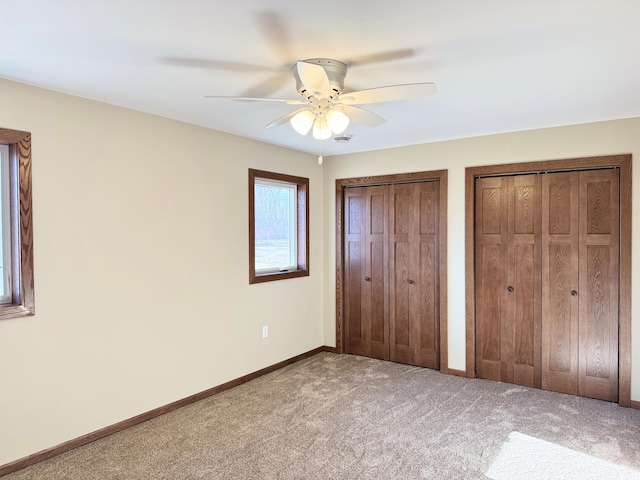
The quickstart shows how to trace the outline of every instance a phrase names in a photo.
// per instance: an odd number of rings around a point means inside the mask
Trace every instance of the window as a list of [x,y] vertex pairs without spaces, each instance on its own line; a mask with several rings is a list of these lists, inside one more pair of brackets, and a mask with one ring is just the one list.
[[256,178],[254,185],[254,207],[255,217],[254,221],[255,237],[255,271],[259,274],[288,271],[297,269],[297,234],[296,229],[297,207],[296,201],[297,195],[297,185],[285,182]]
[[308,230],[308,202],[309,180],[305,178],[271,172],[249,169],[249,284],[309,275],[308,257],[309,253]]
[[31,134],[26,132],[0,128],[0,288],[0,319],[34,315],[33,249],[31,183]]
[[8,145],[0,144],[0,305],[4,305],[12,302],[11,273],[11,233],[10,200],[10,174],[9,149]]

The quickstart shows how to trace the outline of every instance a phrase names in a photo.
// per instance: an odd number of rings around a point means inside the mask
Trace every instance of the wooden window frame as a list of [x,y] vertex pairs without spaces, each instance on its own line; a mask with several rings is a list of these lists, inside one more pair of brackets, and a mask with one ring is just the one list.
[[35,315],[33,261],[32,199],[31,150],[31,132],[20,131],[0,128],[0,143],[9,145],[9,151],[11,191],[10,209],[11,213],[11,239],[12,299],[11,303],[0,305],[0,320]]
[[[254,169],[249,169],[249,279],[249,283],[251,284],[309,276],[309,179],[302,177]],[[297,185],[297,217],[296,221],[297,229],[297,269],[285,272],[278,272],[256,273],[255,267],[255,178],[291,183]]]

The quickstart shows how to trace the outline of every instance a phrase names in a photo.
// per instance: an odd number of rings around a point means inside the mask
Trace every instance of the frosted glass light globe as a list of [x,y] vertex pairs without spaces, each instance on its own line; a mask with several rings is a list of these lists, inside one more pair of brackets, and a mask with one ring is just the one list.
[[294,130],[301,135],[306,135],[309,131],[313,125],[315,116],[308,110],[303,110],[290,119],[290,123]]
[[327,121],[331,130],[335,134],[339,134],[345,131],[349,125],[350,121],[349,117],[341,111],[333,109],[328,112],[327,117]]

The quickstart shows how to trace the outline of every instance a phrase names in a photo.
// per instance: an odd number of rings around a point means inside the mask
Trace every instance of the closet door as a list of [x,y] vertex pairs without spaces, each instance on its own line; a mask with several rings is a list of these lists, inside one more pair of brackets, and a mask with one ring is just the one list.
[[536,387],[540,387],[541,297],[540,276],[541,254],[540,201],[540,176],[535,174],[476,179],[476,372],[479,377]]
[[542,211],[543,225],[543,267],[542,368],[542,388],[560,392],[577,394],[579,316],[578,277],[578,243],[579,237],[578,226],[579,172],[568,172],[566,173],[552,173],[543,175]]
[[545,175],[543,194],[543,233],[544,243],[543,266],[543,355],[542,386],[546,389],[613,401],[618,399],[618,333],[619,223],[618,170],[608,169]]
[[507,381],[507,362],[509,357],[508,346],[503,327],[507,322],[508,284],[507,261],[508,255],[507,214],[507,177],[502,177],[476,179],[476,207],[475,224],[476,249],[475,253],[476,289],[476,375],[482,378]]
[[345,321],[345,351],[350,353],[383,359],[389,359],[388,272],[388,186],[348,188],[345,192],[344,221],[345,303],[344,307]]
[[476,373],[480,377],[606,400],[616,401],[618,389],[618,338],[619,250],[619,181],[617,168],[597,170],[482,178],[476,179]]
[[[510,300],[510,308],[509,317],[513,319],[508,333],[513,352],[513,383],[539,388],[541,384],[541,264],[542,260],[541,231],[541,179],[539,174],[509,177],[510,186],[508,202],[509,208],[508,234],[509,240],[509,286],[513,286],[513,291],[507,290]],[[507,376],[511,376],[510,368]]]
[[424,182],[421,183],[390,185],[389,210],[390,321],[390,360],[398,362],[439,369],[439,222],[439,182]]
[[580,212],[579,223],[579,283],[577,294],[579,303],[578,388],[579,395],[613,401],[618,401],[618,343],[619,245],[619,170],[615,169],[580,172],[579,203]]

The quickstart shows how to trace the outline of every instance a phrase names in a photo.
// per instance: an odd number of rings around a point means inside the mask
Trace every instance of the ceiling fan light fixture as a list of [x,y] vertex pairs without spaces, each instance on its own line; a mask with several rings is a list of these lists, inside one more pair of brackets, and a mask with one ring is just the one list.
[[336,109],[331,109],[327,115],[327,122],[333,134],[339,134],[345,131],[349,125],[350,121],[349,117],[341,111]]
[[332,132],[330,127],[325,116],[323,115],[319,115],[313,125],[313,129],[312,134],[315,139],[320,140],[326,140],[332,136]]
[[[278,102],[288,105],[302,106],[276,119],[264,127],[269,128],[289,123],[298,134],[305,136],[311,131],[314,139],[322,141],[334,136],[340,142],[351,137],[345,133],[352,122],[370,127],[376,127],[385,123],[386,119],[370,111],[363,109],[359,105],[408,100],[427,96],[437,93],[436,85],[430,82],[390,85],[356,91],[348,91],[343,95],[347,64],[336,60],[325,58],[313,58],[298,61],[291,67],[296,83],[296,90],[305,99],[298,99],[214,96],[207,95],[206,97],[250,101]],[[406,56],[408,51],[394,51],[392,57],[396,55]]]
[[294,130],[301,135],[306,135],[314,124],[315,115],[307,109],[301,111],[294,116],[290,119],[290,123]]

